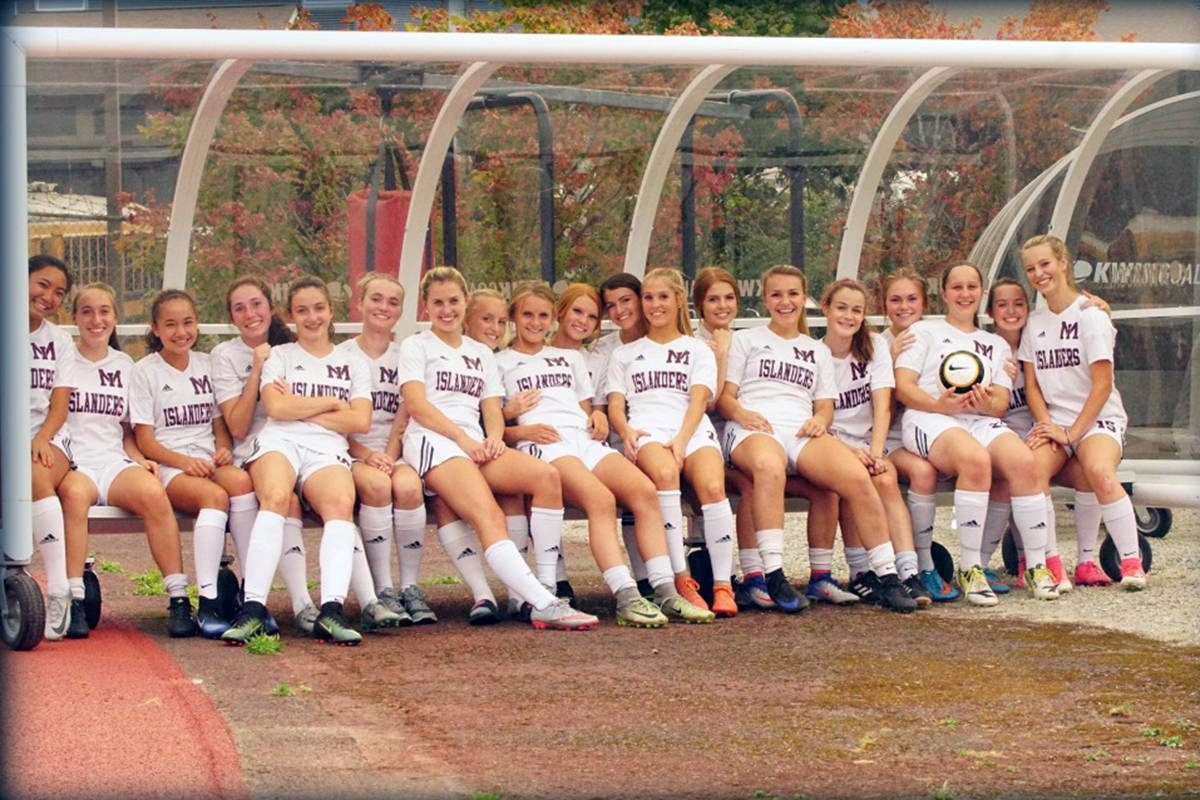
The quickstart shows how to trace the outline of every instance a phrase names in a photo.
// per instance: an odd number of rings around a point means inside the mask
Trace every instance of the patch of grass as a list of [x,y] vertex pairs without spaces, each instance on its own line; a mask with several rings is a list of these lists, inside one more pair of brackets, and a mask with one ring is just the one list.
[[1163,732],[1161,728],[1157,727],[1149,727],[1141,729],[1140,734],[1146,737],[1156,737],[1161,736]]
[[1084,757],[1084,761],[1094,762],[1108,757],[1109,755],[1104,749],[1099,749],[1087,753]]
[[1189,732],[1197,728],[1197,724],[1191,720],[1185,719],[1181,719],[1179,720],[1174,720],[1172,724],[1184,731]]
[[123,573],[124,569],[116,562],[109,559],[101,558],[95,564],[96,568],[103,572],[110,573]]
[[1200,768],[1200,761],[1196,760],[1192,760],[1184,763],[1183,768],[1188,769],[1195,769]]
[[1132,707],[1128,702],[1108,708],[1108,715],[1115,717],[1126,717],[1130,715],[1132,711]]
[[749,796],[753,800],[781,800],[778,796],[762,790],[756,790]]
[[877,737],[868,732],[859,737],[858,742],[858,749],[863,750],[868,749],[878,743]]
[[1019,767],[1014,765],[1010,765],[1005,768],[1007,773],[1015,773],[1019,772]]
[[165,595],[165,588],[163,584],[163,576],[157,568],[153,568],[144,572],[130,576],[135,586],[133,594],[141,596],[160,596]]
[[250,637],[246,643],[246,651],[252,655],[274,655],[278,654],[282,651],[283,645],[278,636],[272,636],[261,632]]
[[940,720],[940,724],[944,726],[950,727],[954,727],[958,725],[958,721],[951,718]]
[[948,781],[944,781],[941,787],[930,796],[930,800],[954,800],[954,797],[948,787]]
[[467,797],[471,800],[501,800],[501,795],[494,792],[473,792]]
[[192,584],[187,587],[187,594],[189,598],[193,612],[195,612],[198,608],[198,601],[199,597],[198,590],[198,586]]
[[1178,735],[1173,735],[1175,736],[1163,737],[1158,740],[1159,744],[1165,747],[1177,749],[1183,747],[1183,741],[1182,737]]
[[286,682],[279,682],[270,694],[276,697],[290,697],[294,696],[295,692]]
[[968,749],[962,748],[958,748],[953,751],[954,756],[962,758],[969,757],[971,753]]
[[455,576],[438,576],[420,580],[420,585],[456,585],[464,583],[461,579]]

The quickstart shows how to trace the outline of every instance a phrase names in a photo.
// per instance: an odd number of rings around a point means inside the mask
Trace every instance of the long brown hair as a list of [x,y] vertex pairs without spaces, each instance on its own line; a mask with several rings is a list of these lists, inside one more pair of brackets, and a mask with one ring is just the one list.
[[851,339],[851,353],[860,363],[869,363],[873,356],[873,343],[871,337],[872,330],[865,318],[869,303],[866,288],[858,281],[854,279],[840,279],[829,285],[824,292],[820,303],[828,320],[828,308],[837,292],[844,289],[860,293],[863,297],[864,309],[864,320]]
[[[109,284],[102,282],[91,282],[79,288],[72,301],[72,316],[76,315],[78,311],[79,298],[86,292],[90,290],[102,291],[108,295],[112,304],[115,318],[119,324],[120,318],[117,303],[115,290]],[[116,350],[121,350],[115,325],[109,336],[108,346]]]
[[263,296],[267,303],[270,313],[270,317],[267,335],[267,343],[272,346],[294,342],[293,334],[284,321],[279,315],[271,295],[270,287],[261,279],[255,276],[246,275],[236,279],[229,287],[226,294],[226,303],[227,313],[232,319],[231,300],[233,292],[243,286],[251,286],[257,289]]
[[881,286],[880,306],[886,311],[886,299],[892,285],[899,280],[908,280],[914,283],[921,297],[923,309],[923,313],[929,311],[929,300],[925,280],[913,269],[906,267],[902,267],[884,277]]
[[801,303],[798,325],[798,332],[808,336],[809,330],[807,319],[807,280],[804,272],[790,264],[779,264],[768,268],[763,274],[761,280],[763,292],[765,298],[767,284],[770,278],[777,276],[788,276],[798,278],[801,283],[804,299]]
[[326,282],[314,275],[302,275],[290,284],[287,296],[287,307],[290,315],[293,301],[296,294],[305,289],[316,289],[321,292],[330,308],[331,314],[327,332],[331,341],[334,335],[334,330],[332,301]]
[[[150,314],[151,326],[157,324],[159,312],[164,304],[173,300],[184,300],[191,306],[192,314],[196,315],[196,307],[194,299],[188,292],[178,289],[167,289],[159,292],[152,300]],[[160,352],[163,348],[163,344],[159,336],[155,334],[151,328],[146,331],[145,338],[148,352]]]

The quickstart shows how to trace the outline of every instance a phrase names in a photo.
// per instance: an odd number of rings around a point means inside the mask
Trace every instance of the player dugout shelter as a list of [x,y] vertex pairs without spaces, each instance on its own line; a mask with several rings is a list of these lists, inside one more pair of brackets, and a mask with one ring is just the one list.
[[[105,129],[115,108],[119,122],[106,150],[138,204],[150,208],[157,188],[163,223],[139,219],[117,251],[128,267],[154,276],[150,287],[184,287],[197,294],[206,334],[227,335],[222,288],[232,275],[256,271],[276,285],[298,270],[315,272],[348,293],[352,277],[372,268],[395,272],[409,291],[400,333],[416,328],[418,277],[430,263],[456,263],[474,287],[541,278],[557,285],[656,266],[680,267],[690,278],[699,265],[718,264],[737,276],[744,324],[761,324],[756,277],[771,263],[791,262],[805,269],[813,296],[836,277],[860,277],[873,287],[892,268],[911,265],[932,280],[950,258],[970,258],[988,279],[1021,275],[1018,248],[1024,237],[1049,230],[1068,240],[1078,284],[1109,300],[1118,329],[1117,380],[1131,417],[1125,470],[1133,474],[1136,504],[1200,506],[1200,44],[1180,44],[284,31],[280,30],[4,29],[3,334],[10,344],[27,338],[28,181],[83,175],[87,164],[69,149],[72,132]],[[2,411],[4,553],[11,563],[31,555],[28,391],[20,380],[4,389]],[[27,349],[4,347],[4,375],[28,374]],[[143,301],[118,284],[128,318]],[[337,200],[319,221],[313,208]]]

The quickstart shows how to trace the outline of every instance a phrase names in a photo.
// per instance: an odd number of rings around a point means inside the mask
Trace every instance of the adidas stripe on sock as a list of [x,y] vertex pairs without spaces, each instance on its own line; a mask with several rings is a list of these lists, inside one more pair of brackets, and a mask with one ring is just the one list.
[[988,493],[961,489],[956,489],[954,493],[954,512],[960,547],[960,569],[966,571],[973,567],[981,567],[981,549],[988,502]]
[[535,578],[510,539],[504,538],[487,548],[485,558],[495,574],[506,586],[539,610],[543,610],[557,602],[555,596]]
[[472,593],[474,602],[487,599],[495,603],[495,597],[488,583],[483,566],[482,546],[474,532],[464,520],[456,520],[438,529],[437,535],[447,555]]
[[680,574],[687,572],[688,568],[684,543],[682,510],[679,490],[662,490],[657,493],[664,524],[668,552],[674,572]]
[[303,521],[297,517],[289,517],[284,521],[282,542],[278,565],[278,569],[282,577],[291,602],[293,613],[297,613],[313,603],[307,583],[307,561],[306,550],[303,539]]
[[1020,530],[1026,556],[1027,568],[1031,568],[1045,564],[1048,529],[1046,518],[1046,503],[1044,494],[1038,494],[1011,498],[1011,502],[1014,525]]
[[[349,591],[353,592],[361,607],[365,607],[378,599],[375,588],[375,583],[367,556],[362,538],[356,528],[351,556],[351,566],[348,587]],[[345,594],[341,599],[336,602],[344,602]]]
[[34,502],[31,506],[33,531],[47,576],[47,596],[63,596],[72,591],[66,569],[65,536],[65,528],[60,500],[57,496],[53,495]]
[[724,583],[732,573],[734,565],[734,553],[735,524],[732,509],[727,499],[723,499],[718,502],[702,505],[701,510],[703,515],[705,540],[711,563],[715,582]]
[[394,538],[396,543],[399,571],[399,587],[417,586],[426,532],[426,512],[425,505],[412,509],[393,509]]
[[391,549],[393,538],[393,510],[391,506],[369,506],[364,504],[360,506],[358,519],[366,558],[376,593],[393,585],[391,571]]
[[918,558],[918,563],[920,571],[933,571],[935,567],[931,553],[936,512],[935,496],[918,494],[910,490],[907,495],[907,502],[912,522],[915,547]]

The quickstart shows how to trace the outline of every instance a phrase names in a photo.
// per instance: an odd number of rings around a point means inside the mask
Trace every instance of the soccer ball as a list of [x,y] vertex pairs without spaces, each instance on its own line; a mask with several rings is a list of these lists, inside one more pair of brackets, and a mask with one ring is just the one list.
[[978,384],[985,387],[990,384],[990,367],[988,361],[971,351],[959,350],[946,354],[939,367],[938,374],[941,384],[959,394],[967,393],[974,386]]

